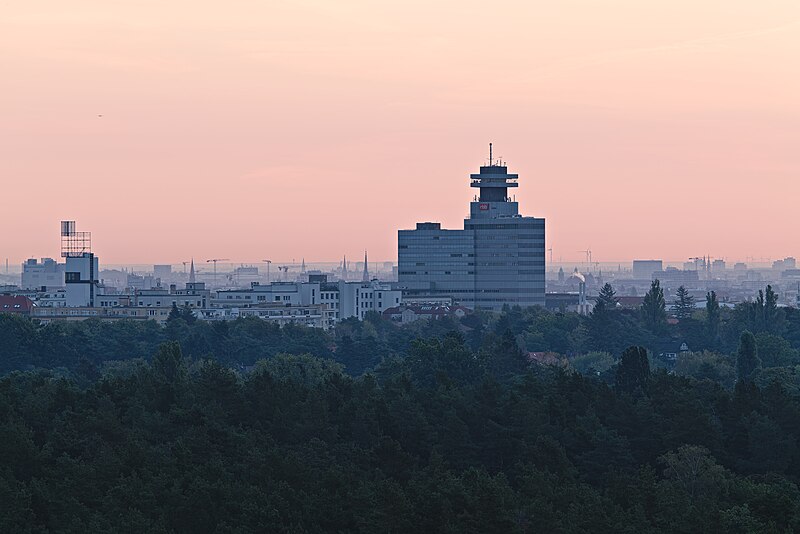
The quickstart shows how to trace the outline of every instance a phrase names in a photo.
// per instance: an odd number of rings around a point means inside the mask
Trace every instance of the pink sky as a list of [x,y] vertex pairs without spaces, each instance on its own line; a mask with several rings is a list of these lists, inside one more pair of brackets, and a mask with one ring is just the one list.
[[548,242],[556,259],[579,260],[588,246],[597,262],[650,256],[676,260],[705,254],[732,259],[800,255],[800,6],[797,0],[762,1],[642,0],[487,1],[211,1],[13,0],[0,6],[0,215],[0,256],[20,263],[25,257],[58,255],[58,220],[77,219],[79,230],[93,231],[94,248],[103,263],[179,262],[187,258],[225,257],[237,261],[356,258],[367,248],[372,259],[396,259],[396,230],[426,219],[460,228],[472,195],[467,177],[483,162],[489,140],[521,179],[516,196],[524,214],[548,218]]

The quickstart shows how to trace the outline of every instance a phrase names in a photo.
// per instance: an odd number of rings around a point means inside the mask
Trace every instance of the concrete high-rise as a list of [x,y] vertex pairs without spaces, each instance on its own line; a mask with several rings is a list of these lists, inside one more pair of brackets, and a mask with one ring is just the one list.
[[498,311],[505,305],[543,306],[545,301],[545,222],[544,218],[524,217],[519,214],[518,203],[508,194],[508,189],[517,187],[518,174],[509,174],[504,162],[492,160],[490,144],[489,165],[480,167],[480,173],[470,175],[471,185],[480,192],[470,204],[470,217],[464,220],[464,230],[442,230],[440,223],[429,222],[417,223],[415,230],[398,230],[398,283],[407,295],[415,297],[450,298],[469,307]]

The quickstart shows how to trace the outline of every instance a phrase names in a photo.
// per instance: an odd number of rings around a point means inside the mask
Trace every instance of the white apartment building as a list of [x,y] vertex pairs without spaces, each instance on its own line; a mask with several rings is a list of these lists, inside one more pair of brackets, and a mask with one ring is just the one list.
[[370,311],[381,313],[386,309],[399,305],[402,301],[402,292],[391,288],[389,284],[376,281],[368,282],[350,282],[341,281],[332,283],[324,282],[283,282],[264,285],[255,283],[248,289],[219,290],[211,301],[211,308],[238,308],[259,306],[267,304],[280,304],[286,306],[305,306],[323,304],[333,312],[333,319],[337,321],[353,317],[363,319],[365,314]]
[[342,320],[353,317],[363,320],[365,314],[370,311],[381,313],[387,309],[402,304],[402,290],[392,289],[391,285],[377,281],[365,282],[350,282],[340,281],[336,283],[323,284],[321,291],[321,302],[327,304],[335,313],[335,320]]
[[184,289],[177,289],[176,285],[171,285],[169,289],[163,288],[144,289],[134,291],[131,297],[131,305],[137,307],[157,307],[166,306],[171,308],[173,304],[181,308],[186,307],[194,309],[203,309],[210,305],[211,300],[211,292],[205,288],[205,282],[190,282],[186,284]]
[[245,308],[213,308],[197,311],[199,319],[212,321],[221,320],[234,320],[238,318],[253,317],[283,326],[290,324],[294,324],[327,330],[334,325],[333,312],[323,304],[307,305],[284,305],[275,303],[259,305]]

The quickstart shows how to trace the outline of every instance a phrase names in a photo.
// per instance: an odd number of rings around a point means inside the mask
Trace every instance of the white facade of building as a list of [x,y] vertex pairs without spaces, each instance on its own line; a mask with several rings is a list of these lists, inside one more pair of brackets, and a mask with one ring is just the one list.
[[320,283],[284,282],[277,282],[270,284],[253,283],[249,289],[217,290],[215,298],[211,299],[211,307],[219,307],[223,308],[252,306],[266,304],[278,304],[295,306],[319,304]]
[[64,280],[65,264],[60,264],[51,258],[43,258],[39,261],[33,259],[29,259],[22,265],[21,286],[22,289],[35,289],[39,290],[43,287],[48,288],[59,288],[64,287]]
[[71,307],[95,307],[94,299],[97,286],[99,282],[98,278],[99,268],[98,258],[91,253],[85,253],[77,257],[67,257],[65,269],[66,306]]
[[264,285],[254,284],[248,289],[219,290],[211,302],[211,308],[237,308],[261,306],[266,304],[290,306],[305,306],[323,304],[332,311],[334,320],[338,321],[352,317],[356,317],[361,320],[367,312],[374,311],[379,313],[402,302],[402,291],[392,289],[390,285],[376,281],[368,282],[350,282],[341,281],[332,283],[306,282],[283,282]]
[[335,284],[324,284],[322,294],[322,302],[330,305],[334,311],[336,320],[341,320],[353,317],[363,320],[365,314],[371,311],[382,313],[386,310],[402,303],[402,290],[392,289],[390,285],[376,281],[368,282],[347,282],[341,281]]
[[169,289],[161,288],[138,290],[131,295],[131,305],[137,307],[156,307],[167,306],[171,308],[173,304],[181,308],[186,307],[194,309],[199,309],[206,308],[212,300],[210,297],[211,292],[205,288],[205,282],[189,282],[184,289],[178,289],[173,285]]
[[258,306],[243,308],[214,308],[197,311],[199,319],[212,321],[221,320],[234,320],[238,318],[253,317],[283,326],[289,324],[301,325],[314,328],[321,328],[326,330],[334,325],[333,312],[323,304],[307,305],[295,305],[266,304]]
[[66,289],[58,289],[56,290],[37,293],[31,297],[34,301],[37,307],[66,307],[67,303],[66,294]]

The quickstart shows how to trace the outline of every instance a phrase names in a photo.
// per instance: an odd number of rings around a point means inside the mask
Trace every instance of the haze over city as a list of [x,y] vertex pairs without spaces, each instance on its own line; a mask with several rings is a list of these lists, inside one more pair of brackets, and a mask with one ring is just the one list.
[[431,219],[451,228],[460,225],[473,192],[466,187],[467,175],[485,162],[488,141],[520,177],[516,198],[530,215],[548,218],[547,241],[557,260],[579,261],[588,247],[598,261],[651,257],[681,259],[706,254],[733,259],[782,257],[796,253],[787,231],[797,226],[799,174],[800,95],[800,5],[796,2],[623,2],[406,2],[400,7],[374,2],[228,2],[224,11],[214,2],[14,2],[1,8],[0,39],[3,97],[0,101],[0,192],[10,201],[0,213],[2,254],[16,264],[28,257],[58,254],[54,231],[60,219],[76,219],[95,233],[96,250],[107,264],[185,261],[189,257],[257,261],[263,257],[330,261],[368,249],[375,260],[397,258],[397,230]]

